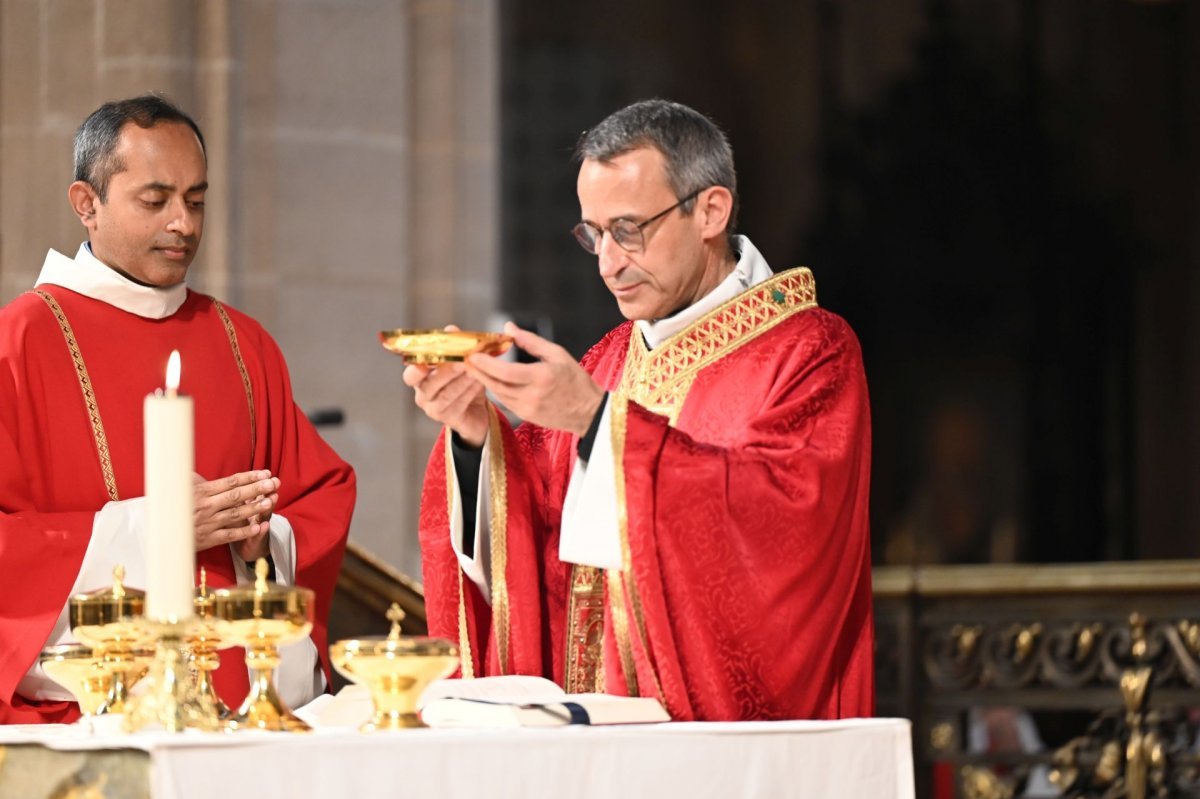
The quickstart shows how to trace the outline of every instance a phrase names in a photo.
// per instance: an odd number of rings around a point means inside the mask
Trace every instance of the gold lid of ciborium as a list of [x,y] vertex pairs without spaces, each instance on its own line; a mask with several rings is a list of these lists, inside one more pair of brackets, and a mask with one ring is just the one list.
[[112,586],[72,596],[69,601],[69,616],[71,629],[76,638],[85,645],[95,648],[102,648],[116,644],[136,647],[152,645],[153,641],[139,626],[138,622],[143,615],[145,600],[145,591],[124,586],[124,568],[119,565],[114,568]]
[[459,664],[458,648],[446,639],[423,636],[401,636],[400,625],[405,613],[394,602],[386,615],[392,625],[388,636],[372,636],[338,641],[330,647],[331,663],[348,680],[366,685],[371,692],[375,713],[360,729],[364,731],[396,729],[425,726],[417,714],[416,703],[427,685],[452,673]]
[[219,621],[218,628],[224,638],[231,642],[240,642],[244,639],[268,637],[284,643],[301,638],[311,630],[314,616],[314,592],[310,589],[294,586],[282,586],[266,580],[267,567],[265,559],[260,559],[256,567],[256,580],[254,584],[219,589],[211,593],[211,616]]

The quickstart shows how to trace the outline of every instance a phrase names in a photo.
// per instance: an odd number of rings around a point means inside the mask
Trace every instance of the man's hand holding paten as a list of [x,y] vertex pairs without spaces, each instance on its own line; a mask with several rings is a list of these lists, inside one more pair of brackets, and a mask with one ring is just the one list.
[[523,420],[545,427],[568,431],[580,436],[585,435],[606,393],[564,348],[508,322],[504,331],[513,337],[516,345],[538,359],[536,363],[514,363],[484,355],[472,355],[466,360],[469,374],[490,391],[497,400]]
[[[487,402],[483,386],[472,377],[461,363],[447,363],[433,368],[412,364],[406,367],[403,374],[404,383],[414,389],[414,398],[417,405],[429,418],[448,427],[470,446],[478,448],[484,443],[488,427]],[[449,331],[459,330],[454,325],[444,328]]]
[[194,511],[196,550],[200,551],[224,544],[233,544],[238,555],[246,562],[269,555],[269,519],[278,501],[279,480],[266,469],[239,473],[211,481],[205,481],[202,476],[196,474],[194,490]]

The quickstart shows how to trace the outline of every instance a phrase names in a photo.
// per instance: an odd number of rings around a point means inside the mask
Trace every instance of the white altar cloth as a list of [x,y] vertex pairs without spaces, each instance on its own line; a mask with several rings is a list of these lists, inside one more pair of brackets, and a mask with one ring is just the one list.
[[219,796],[274,798],[427,796],[439,799],[473,799],[507,797],[562,799],[671,799],[675,797],[803,797],[807,799],[914,799],[910,722],[902,719],[855,719],[851,720],[718,723],[674,723],[601,727],[577,726],[542,729],[421,729],[371,734],[328,728],[305,734],[242,732],[234,734],[89,733],[77,726],[0,727],[0,745],[35,744],[61,750],[134,749],[149,752],[152,799],[212,799]]

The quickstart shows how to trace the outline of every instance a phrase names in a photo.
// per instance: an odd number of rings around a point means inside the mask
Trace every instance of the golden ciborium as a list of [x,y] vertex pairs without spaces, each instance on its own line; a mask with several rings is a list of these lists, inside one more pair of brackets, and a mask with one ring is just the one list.
[[83,720],[89,720],[96,715],[104,704],[112,687],[113,675],[104,666],[102,660],[97,658],[90,647],[77,643],[50,646],[43,649],[39,659],[41,667],[48,676],[72,694],[79,705]]
[[452,673],[459,663],[457,648],[449,640],[419,636],[400,636],[400,622],[405,615],[397,603],[393,603],[386,616],[392,624],[388,635],[338,641],[330,647],[332,665],[347,679],[367,686],[371,694],[375,711],[371,719],[360,727],[360,731],[391,730],[425,726],[416,711],[416,702],[427,685]]
[[314,592],[309,589],[267,583],[268,565],[266,559],[259,559],[255,567],[256,581],[253,586],[222,589],[212,593],[212,611],[217,633],[224,642],[245,647],[247,665],[251,671],[251,687],[245,701],[224,723],[230,729],[252,728],[283,731],[306,731],[312,728],[295,716],[279,696],[273,685],[273,673],[280,661],[279,646],[305,638],[312,629],[314,613]]
[[118,564],[113,571],[114,581],[112,587],[73,596],[69,601],[69,618],[73,635],[93,652],[94,657],[111,676],[111,683],[104,700],[94,711],[95,715],[126,712],[130,687],[148,671],[153,654],[150,650],[155,641],[143,628],[140,623],[144,608],[144,591],[123,586],[124,568]]

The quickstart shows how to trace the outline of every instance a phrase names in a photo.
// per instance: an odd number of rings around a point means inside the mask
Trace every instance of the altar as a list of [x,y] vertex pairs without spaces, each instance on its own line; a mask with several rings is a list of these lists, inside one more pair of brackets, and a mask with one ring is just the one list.
[[478,799],[482,797],[553,797],[557,799],[666,799],[670,797],[835,797],[839,799],[914,799],[910,723],[903,719],[853,719],[849,720],[721,723],[675,723],[597,727],[577,725],[544,729],[421,729],[372,734],[331,727],[304,734],[241,732],[235,734],[91,733],[77,726],[0,727],[0,797],[36,799],[53,796],[119,797],[133,799],[211,799],[221,795],[253,798],[426,796],[441,799]]

